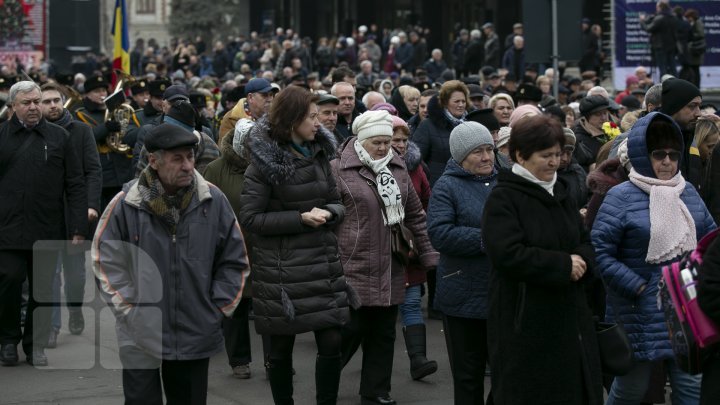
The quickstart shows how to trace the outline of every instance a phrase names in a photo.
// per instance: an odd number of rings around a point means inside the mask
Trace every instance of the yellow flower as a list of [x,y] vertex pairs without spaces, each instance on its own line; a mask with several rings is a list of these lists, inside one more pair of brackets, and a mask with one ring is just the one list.
[[621,134],[621,131],[617,125],[613,122],[606,122],[602,125],[602,129],[604,132],[609,138],[609,140],[612,140],[620,134]]

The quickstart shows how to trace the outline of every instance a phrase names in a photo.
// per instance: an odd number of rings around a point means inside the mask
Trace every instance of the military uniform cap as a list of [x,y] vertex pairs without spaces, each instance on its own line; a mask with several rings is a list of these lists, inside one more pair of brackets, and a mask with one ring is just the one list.
[[135,82],[130,88],[132,94],[135,95],[145,92],[149,91],[148,82],[144,79],[140,79]]
[[165,91],[171,84],[169,80],[162,78],[151,81],[148,84],[148,88],[151,96],[162,97]]
[[86,80],[84,84],[84,89],[86,93],[87,93],[98,88],[103,88],[107,89],[109,87],[109,83],[103,76],[99,75],[93,75]]

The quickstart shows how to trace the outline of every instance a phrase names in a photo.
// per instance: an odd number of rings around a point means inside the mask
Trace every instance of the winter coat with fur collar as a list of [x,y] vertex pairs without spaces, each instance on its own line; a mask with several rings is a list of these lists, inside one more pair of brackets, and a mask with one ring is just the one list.
[[[349,319],[347,286],[340,261],[337,239],[332,230],[344,219],[345,209],[340,200],[329,162],[334,157],[336,146],[333,135],[322,128],[308,145],[311,157],[302,157],[291,151],[290,145],[278,143],[269,137],[271,129],[266,119],[260,119],[249,133],[250,165],[245,173],[245,180],[240,200],[240,222],[244,232],[248,233],[251,240],[251,261],[254,272],[252,279],[253,304],[256,330],[259,334],[291,335],[345,324]],[[316,228],[303,224],[301,214],[315,207],[328,210],[334,215],[327,223]]]

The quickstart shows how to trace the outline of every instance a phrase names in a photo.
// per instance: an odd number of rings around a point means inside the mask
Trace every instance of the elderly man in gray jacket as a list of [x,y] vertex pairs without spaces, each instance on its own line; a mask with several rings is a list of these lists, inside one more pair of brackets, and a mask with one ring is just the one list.
[[192,133],[175,125],[163,123],[152,130],[146,139],[145,146],[149,152],[149,165],[135,181],[128,183],[107,207],[100,220],[92,248],[95,275],[102,295],[114,311],[123,372],[125,404],[163,404],[163,389],[168,403],[187,404],[206,404],[209,358],[223,349],[222,318],[231,316],[240,300],[249,271],[249,266],[242,234],[230,204],[221,191],[206,181],[194,168],[194,149],[198,140]]

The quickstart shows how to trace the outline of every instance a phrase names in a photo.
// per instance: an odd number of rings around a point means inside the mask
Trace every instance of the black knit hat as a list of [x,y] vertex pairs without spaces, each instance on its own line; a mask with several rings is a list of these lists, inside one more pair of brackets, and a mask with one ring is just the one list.
[[499,122],[493,113],[493,109],[487,108],[485,109],[475,110],[467,114],[466,121],[472,121],[477,122],[481,124],[486,127],[490,131],[500,130]]
[[662,83],[662,99],[660,111],[667,115],[671,116],[679,111],[696,97],[701,97],[701,92],[694,84],[682,79],[668,79]]
[[174,102],[169,110],[166,115],[166,116],[171,118],[191,128],[195,128],[195,109],[189,101],[183,100],[179,100]]
[[198,142],[198,138],[191,132],[179,126],[168,123],[162,123],[151,130],[147,136],[145,143],[146,150],[151,153],[160,150],[170,150],[182,147],[195,147]]

